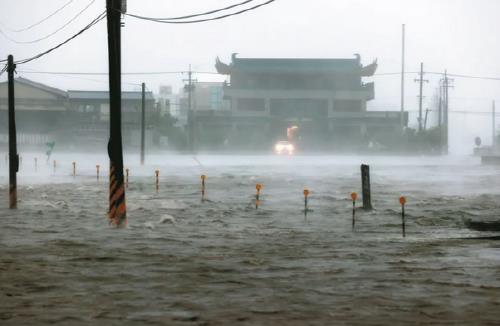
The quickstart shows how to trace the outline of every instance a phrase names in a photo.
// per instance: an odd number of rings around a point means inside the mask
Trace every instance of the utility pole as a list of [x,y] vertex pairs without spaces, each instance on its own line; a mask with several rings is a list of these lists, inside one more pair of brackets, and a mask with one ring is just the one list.
[[443,150],[445,154],[448,154],[449,148],[449,138],[448,134],[449,130],[449,91],[448,91],[450,87],[454,87],[449,83],[453,82],[453,79],[448,78],[447,72],[445,69],[444,77],[445,78],[441,80],[443,85],[443,98],[444,96],[443,103],[444,104],[443,111],[443,126],[444,124],[443,132],[444,148]]
[[423,128],[424,132],[426,129],[428,117],[429,109],[427,108],[425,112],[424,124]]
[[15,102],[14,98],[15,94],[14,89],[14,73],[16,66],[12,55],[8,55],[7,69],[8,75],[8,115],[9,137],[9,193],[10,203],[9,208],[13,209],[17,208],[17,174],[19,166],[19,157],[17,151],[16,126],[15,123]]
[[195,144],[195,113],[193,112],[192,101],[192,93],[194,90],[194,86],[193,82],[197,81],[192,78],[192,74],[191,65],[189,65],[188,78],[187,80],[185,79],[182,81],[187,81],[188,83],[185,87],[188,93],[188,119],[187,123],[188,133],[188,147],[190,151],[194,152],[196,147]]
[[403,130],[405,126],[404,115],[404,91],[405,71],[405,24],[403,24],[402,27],[402,58],[401,79],[401,109],[400,122],[401,130]]
[[424,74],[423,69],[423,63],[421,63],[420,66],[420,70],[419,79],[415,79],[416,82],[419,82],[419,107],[418,126],[418,131],[422,133],[422,122],[423,120],[422,115],[422,111],[423,91],[423,82],[428,82],[428,80],[424,80],[423,77]]
[[442,104],[443,88],[440,81],[438,82],[439,86],[439,93],[438,112],[438,119],[439,139],[439,147],[440,151],[442,150],[443,146],[443,137],[442,118]]
[[107,18],[108,46],[109,74],[110,121],[110,136],[108,144],[108,153],[110,160],[110,181],[109,208],[108,215],[110,224],[117,227],[122,226],[126,224],[126,214],[125,193],[123,169],[123,154],[121,128],[121,25],[120,16],[124,0],[106,0]]
[[492,148],[494,152],[496,149],[496,113],[495,102],[493,99],[492,106]]
[[141,122],[141,144],[140,161],[142,167],[144,165],[145,157],[145,84],[143,81],[142,86],[142,101]]

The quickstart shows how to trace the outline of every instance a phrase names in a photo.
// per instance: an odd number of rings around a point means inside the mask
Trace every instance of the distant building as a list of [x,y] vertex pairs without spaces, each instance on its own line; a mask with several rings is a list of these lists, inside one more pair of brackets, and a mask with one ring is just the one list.
[[[15,79],[15,98],[16,124],[19,144],[42,146],[47,142],[53,140],[60,146],[93,146],[98,145],[106,148],[109,136],[109,95],[107,91],[87,91],[73,90],[65,91],[20,77]],[[135,146],[139,144],[140,134],[140,124],[142,101],[142,92],[122,92],[122,130],[124,146]],[[8,140],[7,95],[8,82],[2,82],[0,86],[0,145],[6,146]],[[152,92],[146,92],[146,125],[150,130],[152,124],[156,123],[155,101]],[[152,140],[152,131],[147,131],[148,138]]]
[[[63,138],[63,128],[66,117],[67,101],[67,95],[65,91],[39,83],[20,77],[15,79],[15,98],[16,124],[18,143],[22,145],[26,144],[31,145],[43,145],[48,141],[54,139]],[[8,83],[3,81],[0,85],[0,145],[5,147],[8,142]]]
[[[87,142],[106,144],[109,136],[109,93],[106,91],[94,91],[68,90],[68,115],[70,119],[73,132],[72,135],[74,143]],[[141,113],[142,107],[142,93],[139,91],[124,91],[122,94],[122,129],[123,145],[139,146],[140,142]],[[145,92],[146,125],[147,131],[147,142],[152,143],[152,137],[151,126],[155,121],[155,101],[152,92]]]
[[193,106],[194,111],[221,110],[229,110],[229,101],[225,100],[223,96],[223,89],[224,83],[218,82],[195,82],[192,96]]
[[229,76],[230,81],[223,89],[224,98],[230,100],[231,128],[230,141],[237,142],[239,146],[254,140],[267,144],[286,137],[287,126],[298,125],[298,142],[307,149],[343,147],[353,143],[367,143],[371,137],[379,133],[391,132],[400,127],[400,112],[367,112],[367,101],[374,99],[374,82],[364,83],[361,78],[372,76],[378,67],[376,61],[367,66],[363,66],[358,55],[352,59],[306,59],[284,58],[279,59],[257,58],[238,58],[233,54],[231,64],[224,64],[217,58],[215,67],[219,73]]
[[191,111],[189,103],[189,89],[187,85],[183,88],[179,102],[179,122],[186,127],[188,141],[192,147],[210,149],[215,149],[219,148],[227,141],[230,125],[230,104],[228,100],[224,98],[223,93],[224,83],[220,82],[194,82],[191,91]]

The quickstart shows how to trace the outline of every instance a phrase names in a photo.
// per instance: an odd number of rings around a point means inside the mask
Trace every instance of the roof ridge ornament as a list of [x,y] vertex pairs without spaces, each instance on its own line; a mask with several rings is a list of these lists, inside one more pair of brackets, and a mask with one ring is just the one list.
[[361,69],[361,76],[365,77],[369,77],[374,75],[378,66],[378,62],[377,64],[378,59],[376,58],[372,63],[366,66],[362,66]]
[[[216,60],[215,67],[217,72],[220,74],[230,75],[232,70],[230,65],[228,65],[224,63],[220,60],[218,56],[217,55]],[[235,54],[233,54],[233,59],[235,56]]]

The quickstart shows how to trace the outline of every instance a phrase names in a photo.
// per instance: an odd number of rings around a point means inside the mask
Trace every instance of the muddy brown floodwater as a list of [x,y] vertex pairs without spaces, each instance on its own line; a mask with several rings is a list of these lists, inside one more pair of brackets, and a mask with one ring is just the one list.
[[[27,164],[31,159],[27,153],[19,175],[19,202],[17,210],[8,210],[8,180],[4,162],[0,178],[0,325],[7,325],[336,325],[423,325],[500,325],[500,241],[471,238],[500,234],[471,232],[464,225],[464,220],[498,220],[500,216],[500,168],[481,166],[476,158],[316,157],[217,156],[149,156],[147,168],[130,164],[130,186],[127,191],[128,228],[119,230],[108,227],[106,214],[108,193],[106,178],[96,181],[95,164],[108,165],[102,156],[81,155],[76,178],[71,177],[72,155],[59,155],[60,169],[54,173],[51,166],[40,165],[37,172]],[[371,164],[374,211],[356,211],[356,230],[351,230],[351,191],[360,192],[359,166],[362,162]],[[406,239],[401,237],[400,194],[407,196]],[[302,189],[306,186],[310,189],[309,207],[313,210],[304,217]],[[207,200],[201,203],[200,174],[207,174]],[[260,208],[254,209],[255,183],[263,183]],[[154,190],[154,171],[161,170],[159,193]]]

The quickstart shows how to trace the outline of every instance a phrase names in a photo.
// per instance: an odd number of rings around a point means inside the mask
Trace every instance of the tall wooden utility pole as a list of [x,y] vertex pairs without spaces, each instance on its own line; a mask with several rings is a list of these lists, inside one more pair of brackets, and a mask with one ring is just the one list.
[[145,83],[142,83],[142,100],[141,121],[141,143],[140,162],[142,166],[144,165],[145,157]]
[[401,130],[403,130],[405,126],[404,115],[404,91],[405,71],[405,24],[403,24],[402,27],[402,59],[401,80],[401,109],[400,124]]
[[440,151],[442,151],[443,145],[443,135],[442,116],[442,111],[443,103],[442,105],[443,99],[442,100],[443,94],[443,88],[441,84],[441,81],[438,82],[439,89],[439,93],[438,112],[438,119],[439,139],[439,147]]
[[17,174],[19,166],[19,157],[17,151],[16,126],[15,123],[15,102],[14,98],[15,94],[14,89],[14,73],[16,65],[14,63],[13,56],[9,54],[7,66],[8,78],[8,116],[9,138],[9,195],[10,203],[9,207],[13,209],[17,208]]
[[126,212],[125,193],[123,169],[123,156],[121,126],[121,24],[120,19],[121,11],[123,7],[122,0],[106,0],[107,16],[108,44],[109,76],[110,119],[110,136],[108,144],[108,153],[110,160],[110,179],[109,210],[108,215],[110,224],[118,227],[126,224]]
[[420,82],[419,83],[419,107],[418,126],[418,131],[420,132],[422,131],[423,119],[422,114],[423,90],[423,82],[428,82],[428,80],[424,80],[423,77],[424,74],[423,69],[423,63],[420,64],[420,69],[419,78],[414,81]]
[[188,93],[188,119],[187,123],[188,133],[188,146],[189,150],[194,152],[196,147],[195,142],[195,114],[193,110],[192,99],[192,94],[194,90],[194,86],[193,82],[197,80],[193,80],[192,75],[191,65],[190,64],[188,74],[188,79],[183,81],[187,81],[189,83],[185,87]]
[[496,115],[495,101],[493,101],[492,104],[492,145],[494,152],[496,149]]
[[425,115],[423,128],[424,132],[426,130],[427,126],[428,117],[429,109],[427,108],[425,112]]
[[445,154],[448,154],[449,148],[449,141],[448,137],[449,127],[449,91],[448,91],[450,87],[454,87],[450,84],[453,82],[453,79],[448,78],[447,72],[445,69],[444,78],[442,79],[443,89],[443,127],[444,125],[443,132],[444,148],[443,150]]

